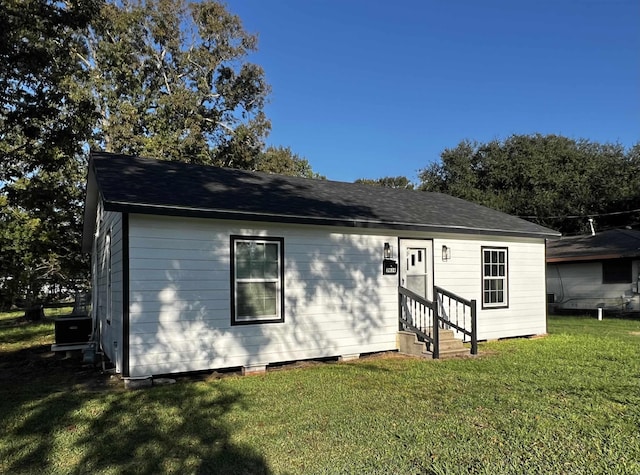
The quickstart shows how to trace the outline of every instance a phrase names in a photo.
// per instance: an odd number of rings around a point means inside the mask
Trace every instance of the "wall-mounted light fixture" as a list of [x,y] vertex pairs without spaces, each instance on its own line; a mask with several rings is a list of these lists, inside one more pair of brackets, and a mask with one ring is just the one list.
[[397,261],[393,259],[393,249],[391,245],[387,242],[384,243],[382,267],[383,267],[383,275],[396,275],[398,271]]
[[451,257],[451,248],[450,248],[445,245],[443,245],[442,248],[442,260],[444,261],[448,261]]

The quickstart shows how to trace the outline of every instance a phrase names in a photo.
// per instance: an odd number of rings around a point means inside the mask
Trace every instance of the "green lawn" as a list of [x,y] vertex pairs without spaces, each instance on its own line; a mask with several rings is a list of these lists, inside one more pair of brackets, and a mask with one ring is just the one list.
[[50,356],[45,347],[53,341],[51,323],[17,325],[14,317],[0,317],[0,473],[278,473],[368,473],[433,474],[448,473],[575,473],[579,474],[640,473],[640,320],[550,317],[548,337],[530,340],[518,339],[480,344],[480,358],[442,361],[412,359],[391,355],[338,364],[315,364],[254,376],[179,380],[177,384],[129,392],[76,361]]

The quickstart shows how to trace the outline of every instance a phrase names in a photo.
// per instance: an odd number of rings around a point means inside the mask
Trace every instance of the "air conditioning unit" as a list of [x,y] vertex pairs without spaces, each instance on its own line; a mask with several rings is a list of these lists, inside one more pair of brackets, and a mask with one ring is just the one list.
[[92,330],[92,320],[90,316],[65,316],[54,319],[55,329],[55,339],[57,345],[84,344],[88,342],[91,338]]

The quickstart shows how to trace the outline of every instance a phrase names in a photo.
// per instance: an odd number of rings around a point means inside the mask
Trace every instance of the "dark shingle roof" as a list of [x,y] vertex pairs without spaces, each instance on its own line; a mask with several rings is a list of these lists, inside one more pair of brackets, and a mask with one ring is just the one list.
[[175,162],[147,159],[121,155],[93,152],[91,156],[88,196],[92,187],[96,187],[102,198],[106,210],[125,212],[209,217],[263,221],[400,229],[492,234],[539,237],[558,237],[560,233],[524,220],[475,204],[443,194],[386,188],[325,180],[316,180]]
[[611,259],[640,256],[640,231],[621,229],[614,229],[590,235],[567,237],[554,241],[550,241],[547,246],[547,262],[561,262],[594,260]]

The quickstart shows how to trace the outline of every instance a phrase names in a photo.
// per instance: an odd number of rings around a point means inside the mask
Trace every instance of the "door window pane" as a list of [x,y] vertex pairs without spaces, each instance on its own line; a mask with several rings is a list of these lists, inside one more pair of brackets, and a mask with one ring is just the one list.
[[426,285],[427,281],[426,276],[422,275],[406,275],[406,288],[411,291],[419,295],[425,299],[427,295],[426,289]]

